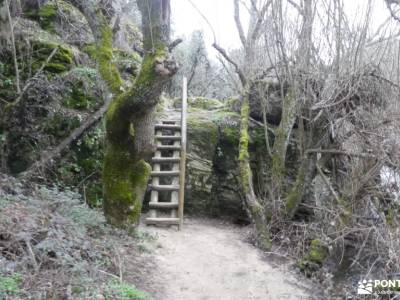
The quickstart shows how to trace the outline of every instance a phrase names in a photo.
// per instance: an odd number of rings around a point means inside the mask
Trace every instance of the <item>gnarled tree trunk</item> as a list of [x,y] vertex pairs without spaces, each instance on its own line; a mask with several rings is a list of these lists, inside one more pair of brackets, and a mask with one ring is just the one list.
[[101,75],[115,95],[106,116],[106,140],[107,144],[103,172],[104,202],[104,213],[109,223],[121,227],[128,227],[135,224],[139,221],[143,199],[150,173],[150,166],[146,161],[153,151],[153,113],[165,85],[177,71],[177,64],[170,58],[168,49],[170,28],[170,0],[138,0],[137,3],[142,15],[142,21],[143,43],[145,52],[141,69],[132,86],[128,91],[122,91],[120,74],[111,61],[113,55],[112,40],[112,30],[98,5],[92,1],[86,1],[70,0],[86,17],[93,32],[97,46],[96,57]]
[[143,199],[151,169],[150,165],[146,161],[153,151],[153,111],[158,102],[163,89],[165,85],[177,69],[176,65],[169,57],[168,49],[170,21],[170,5],[169,0],[155,0],[149,1],[141,0],[137,2],[142,15],[142,27],[144,39],[144,46],[145,54],[140,72],[131,89],[115,98],[107,114],[106,121],[106,127],[107,147],[103,173],[104,199],[104,210],[106,218],[110,223],[121,227],[125,227],[135,224],[139,221]]

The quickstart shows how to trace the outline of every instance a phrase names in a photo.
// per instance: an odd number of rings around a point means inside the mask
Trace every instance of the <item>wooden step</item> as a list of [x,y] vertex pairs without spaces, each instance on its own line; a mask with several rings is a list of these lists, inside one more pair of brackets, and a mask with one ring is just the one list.
[[164,129],[173,130],[180,130],[181,128],[181,126],[179,125],[163,124],[156,124],[155,127],[156,130]]
[[145,218],[146,224],[161,225],[179,225],[179,218]]
[[153,157],[152,160],[152,162],[157,163],[176,163],[180,162],[180,158],[178,157]]
[[177,171],[155,171],[151,172],[151,174],[153,177],[160,176],[160,177],[163,176],[179,176],[180,172],[179,170]]
[[163,135],[165,136],[161,135],[156,135],[155,138],[159,140],[170,140],[172,141],[181,140],[181,136],[175,136]]
[[164,124],[174,124],[178,123],[179,125],[180,121],[181,120],[161,120],[161,123]]
[[149,187],[151,190],[162,191],[178,191],[180,189],[179,185],[149,185]]
[[181,150],[181,146],[179,145],[158,145],[157,148],[157,150]]
[[178,208],[178,203],[168,202],[161,202],[151,203],[150,201],[149,206],[151,208],[169,209],[174,209]]

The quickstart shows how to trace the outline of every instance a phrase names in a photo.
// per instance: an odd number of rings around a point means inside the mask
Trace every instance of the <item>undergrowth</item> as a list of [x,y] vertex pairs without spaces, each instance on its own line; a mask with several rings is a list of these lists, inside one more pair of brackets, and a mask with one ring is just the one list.
[[132,270],[143,267],[144,261],[140,261],[140,253],[148,250],[146,244],[154,238],[138,231],[131,233],[114,229],[107,225],[101,211],[89,208],[83,203],[80,195],[73,191],[39,186],[27,187],[10,177],[0,174],[0,299],[95,299],[148,300],[152,298],[136,287],[144,284],[131,276]]

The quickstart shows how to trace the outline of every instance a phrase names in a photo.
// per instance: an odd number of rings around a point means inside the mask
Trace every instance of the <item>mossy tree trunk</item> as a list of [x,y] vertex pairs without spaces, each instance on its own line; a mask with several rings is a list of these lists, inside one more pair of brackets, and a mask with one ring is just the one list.
[[96,56],[101,74],[115,96],[106,115],[106,140],[107,144],[103,172],[104,202],[104,213],[109,223],[121,227],[128,227],[138,223],[140,216],[142,203],[151,169],[147,161],[153,151],[153,113],[164,87],[177,70],[177,64],[170,58],[168,50],[170,27],[170,0],[138,0],[137,3],[142,15],[143,44],[145,53],[141,69],[132,86],[128,91],[122,91],[121,84],[121,78],[116,68],[111,62],[113,53],[112,44],[112,31],[106,19],[99,9],[90,1],[82,1],[72,0],[71,2],[81,10],[88,20],[96,40],[97,46]]
[[249,134],[248,130],[249,122],[249,112],[250,110],[248,94],[244,93],[242,96],[241,107],[240,139],[239,146],[239,167],[241,188],[245,198],[246,206],[249,211],[250,215],[254,222],[258,236],[258,241],[259,247],[265,250],[269,250],[272,246],[269,231],[264,205],[260,203],[254,191],[253,185],[252,172],[250,165],[248,148],[249,142]]
[[249,88],[251,84],[251,80],[255,77],[252,68],[254,61],[254,46],[261,33],[261,27],[269,4],[264,5],[260,12],[253,5],[250,16],[250,29],[246,37],[240,20],[240,9],[239,0],[234,0],[234,16],[235,22],[244,51],[244,62],[241,66],[230,57],[223,48],[214,43],[213,46],[229,63],[233,65],[242,85],[241,108],[240,138],[239,149],[239,180],[245,204],[249,214],[254,223],[258,237],[258,242],[261,249],[268,250],[271,248],[271,243],[267,218],[266,217],[265,206],[256,196],[253,185],[252,171],[250,166],[249,147],[249,120],[250,114],[249,95]]

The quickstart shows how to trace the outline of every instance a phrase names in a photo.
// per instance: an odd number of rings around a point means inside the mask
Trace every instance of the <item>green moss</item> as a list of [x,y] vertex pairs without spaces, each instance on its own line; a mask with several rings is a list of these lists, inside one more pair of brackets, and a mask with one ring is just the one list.
[[306,165],[307,164],[303,163],[298,172],[295,184],[292,186],[286,197],[285,203],[286,207],[286,213],[289,217],[293,217],[293,215],[295,212],[298,205],[301,200],[303,192],[302,191],[305,179],[305,169]]
[[121,72],[129,74],[132,76],[132,80],[137,75],[141,65],[142,59],[136,52],[128,52],[118,49],[114,49],[113,61],[119,70]]
[[251,175],[251,171],[249,163],[249,154],[248,150],[249,142],[248,125],[248,121],[250,109],[248,100],[247,98],[243,101],[241,109],[241,121],[239,143],[239,153],[238,157],[239,163],[240,181],[243,192],[246,195],[249,191],[249,180]]
[[39,23],[43,29],[52,32],[54,32],[54,28],[53,23],[56,18],[58,8],[56,3],[47,3],[41,7],[38,13]]
[[312,274],[320,269],[322,264],[329,254],[328,248],[322,241],[318,239],[311,240],[310,246],[307,254],[303,258],[299,260],[297,264],[300,269],[307,277],[311,277]]
[[322,241],[318,239],[315,239],[311,241],[310,247],[308,255],[308,259],[313,262],[320,264],[322,264],[325,259],[328,255],[329,254],[328,249],[322,242]]
[[276,186],[280,188],[282,184],[285,173],[285,166],[287,141],[290,133],[293,127],[295,119],[296,107],[296,99],[294,93],[290,90],[285,97],[283,101],[282,115],[282,119],[279,126],[275,131],[275,137],[273,149],[272,164],[272,177]]
[[[104,24],[101,30],[101,40],[97,42],[97,47],[95,56],[99,66],[99,71],[102,77],[106,82],[110,88],[114,93],[121,93],[122,80],[120,76],[119,72],[116,66],[112,62],[113,57],[112,38],[113,35],[112,30],[105,20],[104,20]],[[104,19],[104,15],[98,16]]]
[[210,159],[214,156],[218,138],[218,127],[215,123],[208,119],[199,118],[191,116],[189,116],[188,121],[188,139],[192,141],[191,145],[200,151],[199,155],[202,157],[206,157]]
[[109,144],[106,152],[103,173],[103,182],[105,199],[104,206],[105,215],[109,223],[119,227],[126,228],[138,223],[140,218],[143,197],[147,187],[147,183],[150,175],[151,169],[150,165],[143,160],[136,161],[128,149],[127,151],[124,146],[113,145]]
[[235,97],[234,98],[230,98],[226,101],[226,105],[230,110],[234,111],[238,111],[238,109],[240,106],[240,99]]
[[40,10],[32,10],[25,12],[25,16],[30,19],[37,21],[43,29],[49,31],[53,33],[54,32],[54,28],[53,23],[57,16],[57,12],[58,8],[56,3],[52,2],[50,2],[43,5],[38,9]]
[[249,159],[248,147],[249,143],[248,124],[249,110],[249,104],[245,102],[242,106],[241,113],[241,123],[242,125],[240,130],[239,149],[239,161],[243,161]]
[[68,70],[68,68],[64,65],[60,63],[48,63],[45,67],[44,69],[49,72],[52,73],[62,73]]
[[227,126],[222,128],[222,138],[227,141],[231,144],[236,146],[237,145],[239,144],[239,128],[237,127],[231,127]]
[[212,110],[220,108],[224,106],[224,104],[220,101],[216,99],[212,99],[201,97],[196,97],[194,98],[189,98],[188,101],[188,106],[205,110]]
[[96,53],[97,47],[95,43],[92,43],[85,45],[82,50],[89,55],[90,58],[95,59],[96,59]]
[[164,58],[167,55],[166,48],[162,47],[162,48],[155,50],[154,53],[146,55],[143,60],[142,62],[141,69],[140,73],[136,80],[135,85],[142,87],[140,88],[144,88],[148,87],[150,90],[154,82],[154,81],[157,77],[156,71],[155,68],[155,64],[156,60],[160,58]]
[[118,69],[114,62],[114,52],[112,44],[113,34],[112,30],[108,23],[103,14],[99,13],[97,17],[99,18],[101,26],[100,33],[101,31],[101,38],[97,40],[95,44],[87,44],[83,49],[91,58],[96,60],[98,64],[98,68],[101,75],[103,79],[107,84],[111,90],[113,92],[117,94],[121,93],[122,83],[123,83]]
[[33,56],[34,60],[32,66],[33,72],[36,72],[45,62],[53,51],[53,50],[57,48],[57,51],[49,63],[45,66],[45,70],[51,73],[62,73],[72,68],[73,62],[73,58],[74,56],[72,50],[66,45],[59,44],[55,43],[40,41],[36,41],[32,43]]
[[45,4],[40,6],[39,10],[32,10],[25,12],[25,16],[30,19],[37,21],[43,30],[45,30],[51,33],[55,33],[54,23],[56,23],[58,16],[67,16],[67,19],[71,14],[71,13],[74,8],[71,4],[61,0],[56,0],[58,1],[52,0],[54,1],[49,1]]
[[83,84],[83,82],[77,82],[72,88],[72,90],[68,98],[64,101],[64,105],[69,108],[78,109],[86,109],[90,107],[91,103],[95,102],[95,99],[89,95],[87,93],[84,89]]
[[212,139],[216,138],[216,133],[217,135],[216,129],[217,131],[217,126],[213,121],[206,119],[204,119],[193,117],[190,116],[187,121],[188,125],[188,127],[197,129],[201,129],[209,133]]
[[211,145],[215,145],[217,141],[218,135],[218,127],[213,121],[206,119],[202,119],[194,117],[189,117],[187,121],[187,126],[189,131],[189,135],[194,134],[196,135],[196,140],[200,140],[198,139],[203,138],[207,143]]

